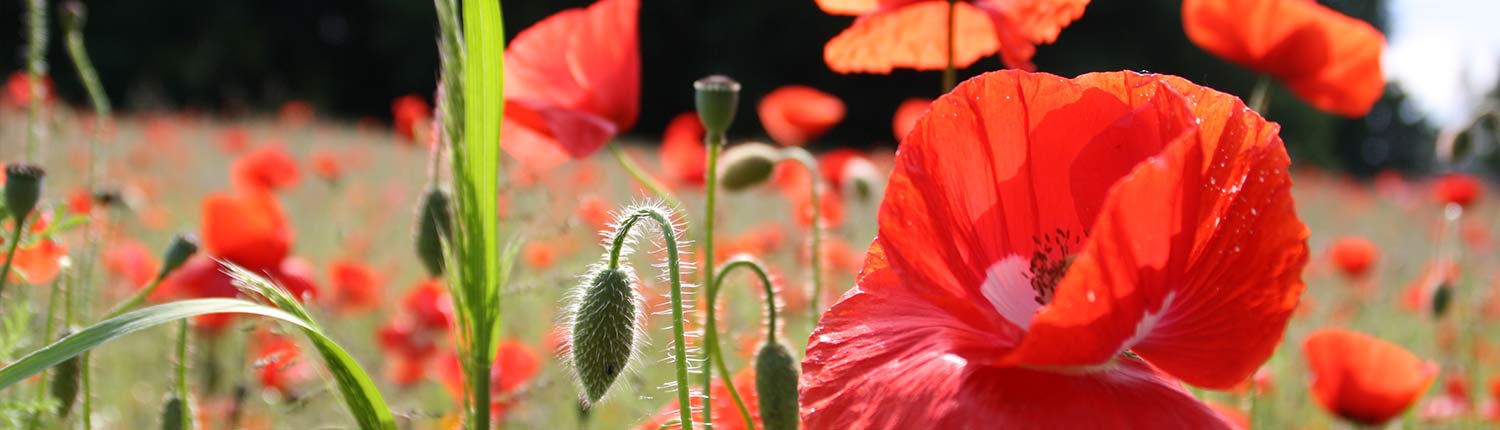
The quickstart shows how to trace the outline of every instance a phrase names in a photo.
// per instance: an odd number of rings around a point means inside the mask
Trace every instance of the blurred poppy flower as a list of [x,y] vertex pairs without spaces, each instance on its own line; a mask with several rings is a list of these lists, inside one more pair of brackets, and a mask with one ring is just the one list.
[[1463,375],[1451,374],[1445,379],[1443,390],[1436,396],[1431,398],[1422,405],[1418,414],[1422,420],[1430,422],[1446,422],[1456,420],[1469,415],[1474,408],[1473,403],[1469,395],[1469,383]]
[[1297,0],[1184,0],[1182,9],[1184,29],[1190,39],[1198,46],[1223,59],[1271,76],[1286,84],[1293,93],[1318,109],[1349,117],[1365,116],[1382,93],[1386,84],[1380,60],[1385,43],[1385,36],[1368,23],[1342,14],[1315,1]]
[[343,169],[338,155],[331,150],[324,149],[316,151],[311,155],[314,172],[321,178],[330,183],[336,184],[342,176]]
[[765,130],[777,144],[792,146],[801,146],[818,138],[844,119],[846,108],[842,100],[835,96],[807,86],[797,85],[789,85],[778,88],[762,98],[758,106],[758,115]]
[[611,208],[610,204],[602,198],[596,195],[589,195],[581,198],[577,211],[577,216],[595,230],[604,230],[613,220],[613,216],[610,214]]
[[281,126],[291,128],[300,128],[309,125],[315,118],[315,110],[312,104],[304,100],[295,99],[283,103],[278,112],[278,119]]
[[1089,0],[985,0],[959,1],[953,4],[950,17],[950,3],[939,0],[817,0],[819,7],[829,14],[860,16],[853,25],[828,42],[824,50],[824,61],[837,73],[889,73],[892,69],[943,70],[948,64],[948,48],[949,22],[953,24],[953,66],[965,68],[982,58],[999,52],[1006,67],[1027,70],[1036,69],[1030,61],[1038,44],[1053,43],[1062,29],[1082,15]]
[[328,265],[329,278],[333,287],[332,305],[343,312],[362,312],[376,309],[380,306],[383,295],[382,282],[379,275],[368,266],[360,262],[351,260],[337,260]]
[[1409,283],[1403,292],[1401,298],[1402,309],[1415,313],[1423,313],[1432,311],[1432,298],[1438,288],[1444,285],[1453,285],[1461,274],[1459,265],[1451,261],[1442,263],[1433,262],[1424,267],[1418,276]]
[[67,205],[68,213],[76,215],[82,215],[86,216],[92,213],[94,200],[93,194],[86,188],[80,187],[69,193],[67,200]]
[[[752,423],[745,423],[739,409],[732,400],[728,389],[721,380],[715,379],[710,386],[712,413],[714,419],[713,428],[717,430],[754,430],[760,427]],[[755,386],[755,375],[752,367],[747,366],[732,377],[736,390],[750,413],[753,420],[759,421],[759,399]],[[675,400],[665,406],[651,419],[636,427],[641,430],[682,429],[681,424],[673,422],[680,417],[680,404]],[[694,395],[689,399],[695,421],[701,423],[702,418],[701,395]]]
[[1206,403],[1213,411],[1221,417],[1231,430],[1246,430],[1250,428],[1250,420],[1242,411],[1236,408],[1210,401]]
[[151,280],[159,269],[159,263],[153,251],[137,240],[128,239],[110,241],[102,256],[102,262],[105,269],[111,276],[123,279],[133,288],[141,287]]
[[295,185],[301,177],[297,162],[278,144],[268,144],[260,147],[239,157],[231,167],[232,182],[235,186],[259,190],[275,191]]
[[[33,99],[29,73],[24,70],[17,70],[7,77],[6,90],[4,99],[7,106],[16,109],[27,109]],[[53,100],[53,83],[49,76],[43,75],[42,80],[43,102]]]
[[540,270],[546,269],[552,266],[556,261],[558,252],[555,245],[549,241],[541,240],[533,240],[526,243],[521,250],[523,260],[529,268]]
[[260,272],[259,274],[283,287],[296,298],[305,303],[311,302],[318,296],[319,290],[316,280],[316,269],[304,259],[296,257],[291,257],[282,260],[278,265]]
[[413,317],[418,326],[425,329],[437,329],[446,330],[451,327],[453,318],[452,302],[448,295],[444,282],[440,279],[429,279],[408,290],[401,303],[402,311]]
[[410,143],[419,142],[417,132],[425,122],[430,120],[432,109],[421,95],[408,94],[396,98],[391,105],[393,121],[396,133]]
[[1345,277],[1356,280],[1365,278],[1379,257],[1379,249],[1373,242],[1361,236],[1346,236],[1336,239],[1329,248],[1328,254],[1333,263]]
[[204,248],[210,255],[225,259],[254,270],[276,267],[289,253],[293,235],[281,205],[271,193],[264,191],[250,191],[232,194],[210,194],[202,202],[201,237]]
[[508,153],[533,169],[548,169],[568,160],[587,157],[599,149],[614,136],[634,125],[639,111],[640,63],[637,29],[639,0],[602,0],[584,9],[569,9],[550,16],[518,34],[509,44],[505,53],[506,104],[500,145]]
[[703,140],[706,133],[696,113],[689,112],[677,115],[669,123],[665,131],[659,152],[662,168],[666,175],[678,182],[692,185],[701,186],[705,181],[704,175],[707,155]]
[[1363,334],[1343,329],[1323,329],[1310,334],[1303,342],[1303,351],[1310,370],[1313,397],[1328,411],[1344,419],[1366,426],[1378,426],[1396,417],[1413,404],[1435,379],[1438,369],[1435,364],[1423,360],[1397,345]]
[[266,329],[256,333],[257,352],[252,366],[257,374],[259,382],[262,388],[273,391],[286,398],[297,398],[294,390],[298,385],[315,377],[314,371],[304,359],[301,348],[292,338],[272,333]]
[[225,127],[220,133],[219,140],[219,148],[224,152],[230,154],[237,154],[249,148],[251,141],[249,131],[243,127],[237,126]]
[[[540,357],[533,348],[521,341],[512,339],[503,339],[497,348],[495,362],[491,369],[491,411],[494,416],[502,417],[519,402],[520,390],[526,387],[539,374],[542,362]],[[437,361],[437,376],[451,396],[457,400],[463,399],[466,392],[463,382],[462,368],[457,356],[450,352],[446,352]]]
[[868,157],[863,151],[850,148],[838,148],[818,155],[818,169],[824,180],[831,185],[834,193],[841,193],[845,188],[847,175],[845,169],[850,163],[858,160],[869,161]]
[[29,284],[38,285],[50,284],[57,276],[68,260],[67,247],[50,238],[41,238],[28,245],[23,241],[22,245],[15,251],[12,262],[10,277],[12,281],[24,281]]
[[[162,285],[147,298],[151,301],[160,302],[180,298],[233,298],[238,296],[238,289],[234,286],[232,278],[223,271],[219,263],[212,258],[200,253],[192,257],[162,281]],[[203,334],[216,335],[224,332],[234,320],[234,314],[223,313],[193,317],[194,328]]]
[[905,100],[898,106],[893,118],[893,131],[898,142],[904,139],[920,117],[925,114],[932,100],[921,98],[910,98]]
[[1489,394],[1490,398],[1483,409],[1482,414],[1487,421],[1494,422],[1500,422],[1500,376],[1496,376],[1490,381],[1489,390]]
[[1307,229],[1296,216],[1290,192],[1289,160],[1274,123],[1267,122],[1234,98],[1176,77],[1125,72],[1091,74],[1072,79],[1006,70],[980,75],[935,101],[901,146],[879,215],[880,234],[871,247],[856,286],[823,315],[807,349],[800,389],[803,421],[808,428],[883,429],[932,428],[1228,428],[1220,417],[1180,386],[1177,380],[1206,388],[1227,389],[1249,377],[1274,351],[1304,286],[1299,276],[1307,260]]
[[1474,176],[1462,173],[1450,173],[1439,177],[1431,183],[1431,194],[1436,201],[1441,204],[1456,204],[1467,209],[1477,202],[1484,191],[1482,182]]

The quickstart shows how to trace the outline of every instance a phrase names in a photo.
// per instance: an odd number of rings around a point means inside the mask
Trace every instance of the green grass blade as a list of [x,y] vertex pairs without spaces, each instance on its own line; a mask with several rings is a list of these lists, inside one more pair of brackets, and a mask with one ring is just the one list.
[[393,416],[371,379],[351,356],[325,335],[311,322],[275,308],[238,299],[194,299],[162,304],[130,312],[92,325],[28,355],[0,370],[0,390],[4,390],[29,377],[39,373],[72,357],[134,332],[195,316],[220,313],[236,313],[256,315],[272,318],[298,326],[311,340],[322,356],[329,370],[338,382],[346,403],[361,428],[369,430],[392,430],[396,428]]

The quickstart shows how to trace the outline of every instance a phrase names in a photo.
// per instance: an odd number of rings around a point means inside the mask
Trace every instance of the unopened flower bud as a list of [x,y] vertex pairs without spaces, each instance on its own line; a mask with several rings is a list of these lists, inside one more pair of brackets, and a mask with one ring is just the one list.
[[844,186],[844,195],[860,202],[869,202],[878,198],[883,179],[877,167],[871,161],[861,158],[855,158],[845,165],[841,173]]
[[740,83],[724,75],[711,75],[694,82],[696,111],[708,135],[713,136],[722,136],[732,123],[736,113],[740,88]]
[[12,163],[5,167],[6,179],[4,191],[5,203],[12,217],[19,222],[27,217],[34,209],[40,197],[42,186],[42,181],[45,176],[45,171],[39,166],[21,163]]
[[185,400],[179,398],[175,395],[169,395],[163,406],[160,417],[162,430],[185,430],[190,429],[191,422],[190,418],[186,416],[187,410],[185,406]]
[[436,277],[444,274],[445,262],[443,243],[451,241],[453,220],[450,197],[445,190],[438,188],[432,188],[425,193],[419,207],[418,222],[415,240],[416,250],[419,257],[430,275]]
[[164,278],[180,267],[199,250],[197,235],[190,233],[180,233],[174,236],[163,257],[161,269],[158,276]]
[[[54,411],[57,416],[64,417],[69,415],[80,391],[81,373],[81,355],[75,355],[53,367],[53,374],[50,384],[49,391],[56,404]],[[69,333],[65,331],[60,338],[65,338]]]
[[1431,301],[1432,311],[1434,319],[1441,319],[1449,308],[1452,300],[1452,289],[1449,283],[1445,282],[1438,285],[1434,290],[1432,294]]
[[780,153],[775,147],[762,143],[746,143],[732,147],[725,151],[718,172],[718,184],[726,190],[733,192],[742,191],[763,183],[771,177],[776,164],[781,158]]
[[799,413],[797,385],[799,376],[798,368],[799,364],[785,345],[777,342],[763,344],[755,357],[755,368],[756,386],[762,422],[765,430],[797,430],[799,426]]
[[641,308],[641,299],[635,289],[635,277],[628,269],[600,267],[579,287],[578,300],[572,313],[571,360],[579,381],[583,385],[586,403],[593,404],[600,400],[626,368],[635,352],[641,336],[639,323],[644,317]]

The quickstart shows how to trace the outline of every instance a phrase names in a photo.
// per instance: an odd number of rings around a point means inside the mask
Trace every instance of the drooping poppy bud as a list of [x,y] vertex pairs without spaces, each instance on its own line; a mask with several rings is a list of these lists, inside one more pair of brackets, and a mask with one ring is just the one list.
[[635,352],[640,338],[640,322],[643,318],[641,306],[642,299],[634,287],[636,280],[629,268],[609,268],[600,266],[579,286],[578,301],[572,310],[571,361],[584,391],[586,404],[595,404],[604,396],[615,381],[625,370]]
[[[80,391],[81,375],[81,355],[74,356],[56,365],[53,369],[53,375],[49,386],[53,400],[57,402],[54,411],[58,417],[66,417],[71,411]],[[59,338],[65,338],[70,334],[66,332]]]
[[43,180],[45,176],[45,170],[38,166],[24,163],[13,163],[7,165],[5,169],[6,177],[4,192],[5,203],[13,219],[20,221],[25,219],[35,207],[40,197]]
[[1437,285],[1437,287],[1433,290],[1431,299],[1432,315],[1434,320],[1441,319],[1449,308],[1452,300],[1452,288],[1449,282],[1444,282]]
[[800,362],[794,358],[788,348],[780,342],[768,342],[761,347],[756,355],[755,366],[756,387],[759,399],[759,409],[763,426],[767,430],[797,430],[799,426],[799,412],[797,388]]
[[740,88],[740,84],[733,79],[723,75],[711,75],[694,82],[695,96],[695,103],[698,115],[708,135],[713,136],[722,136],[732,123],[736,114]]
[[199,250],[197,236],[191,233],[180,233],[174,236],[163,257],[163,262],[157,277],[164,278],[175,270],[180,267]]
[[725,151],[718,174],[718,182],[723,189],[733,192],[742,191],[763,183],[770,178],[781,155],[777,149],[764,143],[748,143],[735,146]]
[[417,230],[415,239],[417,253],[430,275],[435,277],[443,275],[445,267],[443,249],[443,243],[451,240],[453,223],[450,198],[445,190],[438,188],[432,188],[425,193],[419,209]]
[[185,430],[190,429],[191,420],[187,415],[187,408],[185,407],[184,400],[179,398],[174,394],[168,397],[163,406],[161,414],[161,430]]

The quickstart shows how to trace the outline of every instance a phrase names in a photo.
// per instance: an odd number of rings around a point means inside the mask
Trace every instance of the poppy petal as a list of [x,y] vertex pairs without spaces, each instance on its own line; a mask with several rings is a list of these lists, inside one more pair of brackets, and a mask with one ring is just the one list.
[[501,148],[533,170],[547,170],[571,159],[585,158],[604,146],[619,129],[604,118],[580,111],[548,107],[531,103],[508,100],[506,104],[505,125],[502,129],[500,142]]
[[846,108],[842,100],[835,96],[811,87],[799,85],[788,85],[776,89],[764,97],[758,105],[757,113],[767,133],[778,143],[783,145],[800,146],[818,138],[845,118]]
[[202,204],[202,235],[203,245],[210,255],[256,270],[267,269],[278,265],[289,254],[292,238],[292,233],[280,203],[267,191],[246,191],[236,194],[215,194],[205,197]]
[[665,131],[659,152],[662,168],[666,175],[680,182],[695,185],[702,185],[705,181],[706,161],[707,155],[703,140],[705,131],[696,113],[681,113],[670,121]]
[[1438,368],[1435,364],[1421,359],[1397,345],[1359,333],[1342,329],[1325,329],[1313,333],[1304,340],[1303,350],[1312,375],[1311,379],[1313,396],[1326,409],[1346,419],[1372,426],[1377,426],[1391,420],[1415,403],[1437,376]]
[[[948,1],[927,0],[886,9],[861,17],[851,26],[829,41],[824,50],[824,60],[832,70],[839,73],[870,73],[887,74],[896,68],[923,70],[942,70],[948,66]],[[994,25],[987,13],[965,1],[954,4],[954,40],[953,65],[958,68],[966,68],[983,57],[994,54],[999,48]]]
[[1090,0],[976,0],[975,5],[989,13],[998,39],[1002,60],[1008,69],[1035,70],[1035,65],[1030,62],[1038,44],[1049,44],[1055,41],[1062,29],[1080,17]]

